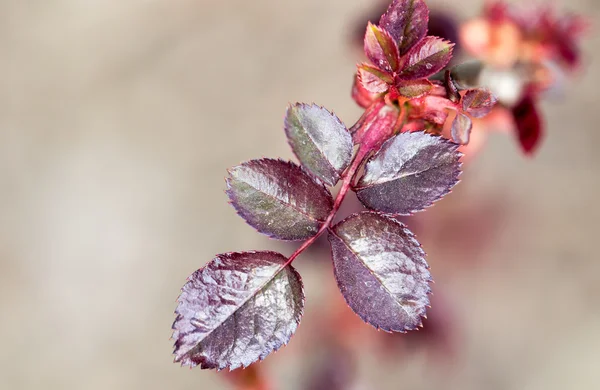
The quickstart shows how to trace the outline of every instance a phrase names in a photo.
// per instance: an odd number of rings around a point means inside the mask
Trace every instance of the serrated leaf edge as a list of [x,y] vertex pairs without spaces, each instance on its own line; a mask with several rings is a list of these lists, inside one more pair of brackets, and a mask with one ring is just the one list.
[[[309,177],[316,185],[321,187],[326,193],[331,205],[333,209],[333,198],[330,191],[322,182],[311,175],[301,166],[291,161],[279,158],[275,159],[271,158],[261,158],[247,161],[227,169],[229,176],[232,176],[231,171],[234,169],[255,161],[275,161],[284,163],[293,166],[301,171]],[[225,192],[229,199],[228,203],[233,207],[237,215],[243,219],[245,223],[260,233],[272,239],[291,242],[304,240],[306,238],[292,239],[282,238],[274,234],[261,231],[249,223],[246,217],[233,203],[234,199],[237,200],[232,194],[230,182],[231,177],[225,177],[225,180],[227,188],[224,192]],[[322,224],[324,223],[326,218],[323,220],[318,220],[310,216],[303,211],[298,209],[294,206],[268,194],[264,194],[283,204],[289,206],[310,219]]]
[[[341,119],[332,111],[324,107],[313,102],[311,104],[298,102],[293,104],[289,102],[284,120],[284,131],[287,137],[287,141],[294,154],[300,163],[301,168],[312,177],[320,184],[324,183],[330,186],[335,186],[341,177],[341,174],[346,167],[339,171],[331,164],[329,160],[317,146],[316,148],[323,158],[336,174],[337,177],[334,182],[328,181],[314,173],[304,165],[301,159],[295,151],[290,141],[290,138],[287,131],[288,125],[288,114],[293,107],[305,107],[322,109],[332,116],[334,120],[338,122],[346,131],[350,136],[350,144],[352,144],[352,140],[351,135],[347,127]],[[316,144],[313,138],[309,132],[306,132],[307,136],[316,147]]]
[[[393,75],[384,70],[382,70],[375,66],[368,63],[358,63],[357,68],[358,82],[360,82],[363,88],[373,94],[381,94],[386,92],[393,83],[394,79]],[[363,73],[367,73],[371,75],[381,81],[381,83],[385,85],[385,89],[378,92],[374,92],[368,89],[365,85],[363,78]]]
[[[396,41],[386,29],[374,24],[369,21],[367,25],[364,41],[364,49],[365,53],[373,65],[380,69],[380,64],[375,63],[370,57],[367,49],[368,47],[368,42],[369,34],[373,34],[373,36],[377,42],[387,63],[389,66],[391,72],[397,72],[399,69],[400,61],[400,57],[398,45]],[[387,53],[384,47],[378,34],[382,34],[384,39],[388,39],[392,45],[392,53]],[[390,62],[390,55],[392,60]]]
[[[273,277],[259,287],[256,291],[261,291],[276,277],[286,268],[289,267],[291,272],[297,277],[300,285],[301,307],[298,316],[298,323],[291,334],[290,339],[274,349],[265,355],[261,355],[257,360],[247,365],[243,364],[233,367],[229,365],[217,368],[205,366],[203,362],[197,365],[184,363],[174,358],[173,363],[181,363],[180,367],[189,366],[191,368],[199,366],[202,369],[214,369],[218,371],[226,369],[230,372],[236,369],[240,368],[244,369],[253,364],[262,361],[267,357],[281,349],[282,347],[287,346],[292,337],[294,336],[303,316],[306,299],[303,280],[301,276],[295,268],[290,264],[286,262],[273,276]],[[281,253],[269,250],[252,250],[240,252],[227,252],[215,255],[211,260],[199,269],[205,268],[211,262],[220,256],[242,255],[249,253],[255,254],[258,253],[267,253],[285,257]],[[232,315],[249,302],[256,294],[253,294],[234,310],[229,317],[224,320],[210,332],[205,338],[220,326]],[[183,291],[183,286],[180,290],[180,294],[177,299],[178,304],[174,312],[176,316],[179,315],[178,310],[182,303],[178,301]],[[187,277],[184,286],[189,282],[191,277],[196,271],[194,271],[191,275]],[[176,340],[174,331],[169,339]],[[176,322],[177,322],[177,317],[171,327],[173,331]],[[183,354],[190,353],[190,349]],[[173,352],[175,355],[176,349]]]
[[[484,117],[489,114],[494,107],[498,102],[497,98],[492,92],[492,91],[485,87],[481,87],[479,88],[475,88],[467,90],[465,94],[462,98],[461,104],[462,110],[470,116],[474,118],[480,118]],[[477,110],[483,108],[482,106],[475,106],[469,105],[465,107],[466,103],[465,99],[471,90],[479,93],[484,92],[489,94],[490,98],[490,104],[484,107],[489,111],[482,115],[477,114]],[[475,111],[475,113],[472,112]]]
[[[462,157],[464,157],[464,153],[457,150],[460,145],[440,135],[427,133],[426,134],[423,130],[415,132],[422,132],[428,136],[440,138],[444,142],[451,144],[455,146],[454,150],[458,156],[458,166],[459,170],[458,173],[451,184],[449,190],[432,201],[421,209],[412,211],[408,213],[388,213],[371,209],[370,207],[365,204],[359,195],[359,191],[362,189],[374,186],[375,184],[368,186],[359,187],[358,184],[352,187],[352,189],[356,194],[361,204],[369,210],[387,215],[404,216],[410,216],[420,212],[422,212],[431,207],[440,200],[453,192],[453,188],[459,183],[461,182],[460,176],[462,175],[462,169],[460,169],[463,165]],[[371,160],[375,158],[387,143],[392,141],[397,135],[385,141],[380,147],[368,160],[365,165],[365,171],[367,166],[367,165]],[[433,167],[418,173],[422,173],[434,168]],[[377,185],[389,182],[389,180],[381,183],[377,183]],[[358,179],[359,184],[362,177]],[[399,135],[405,133],[400,133]]]
[[[408,47],[403,47],[404,42],[407,35],[408,30],[411,24],[407,22],[403,29],[402,36],[397,42],[399,50],[401,56],[405,55],[406,53],[426,36],[428,31],[428,26],[425,30],[425,36],[422,37],[414,42],[412,46]],[[381,27],[384,18],[389,18],[388,14],[392,13],[392,8],[394,8],[399,0],[394,0],[388,7],[385,12],[380,18],[378,23]],[[411,3],[410,15],[407,19],[411,22],[414,15],[416,7],[414,7],[414,2],[419,0],[412,0]],[[428,8],[425,4],[426,16],[427,14],[426,23],[428,25],[429,21],[430,12],[429,7]]]
[[[454,53],[455,43],[440,37],[434,36],[426,36],[417,42],[406,52],[402,58],[401,70],[397,73],[400,80],[417,80],[430,77],[434,74],[444,69],[450,62]],[[426,76],[413,78],[412,76],[406,76],[405,73],[411,68],[415,67],[419,63],[424,61],[428,58],[432,57],[445,50],[447,50],[447,52],[450,56],[448,60],[442,65],[444,66],[439,66],[439,70],[435,72],[430,72],[430,74]],[[425,40],[430,39],[438,39],[441,43],[448,45],[447,48],[436,52],[421,59],[417,62],[411,65],[410,66],[408,62],[412,51],[416,46],[420,44]]]
[[[345,245],[347,249],[359,258],[353,250],[335,233],[334,229],[348,220],[358,217],[364,214],[372,214],[385,217],[392,222],[399,225],[403,230],[407,232],[409,236],[417,242],[419,247],[423,254],[424,259],[427,254],[413,232],[403,223],[396,219],[396,215],[392,214],[370,210],[365,211],[357,212],[350,215],[328,229],[329,234],[333,235],[341,241]],[[373,324],[369,322],[360,314],[354,311],[347,299],[340,291],[341,294],[347,306],[364,322],[375,328],[377,330],[382,330],[388,333],[406,333],[409,331],[418,330],[418,328],[423,326],[422,319],[426,319],[427,315],[421,315],[419,319],[419,323],[413,328],[394,329],[392,328],[387,329]],[[361,261],[361,262],[365,267],[384,288],[387,293],[391,295],[390,291],[387,288],[372,271],[372,270]],[[432,295],[431,284],[433,280],[430,273],[429,279],[427,280],[428,288],[426,295]],[[337,285],[337,277],[332,253],[332,265]],[[426,270],[432,269],[426,261]],[[431,308],[430,302],[428,298],[428,304],[424,306]],[[405,312],[404,307],[400,306]]]

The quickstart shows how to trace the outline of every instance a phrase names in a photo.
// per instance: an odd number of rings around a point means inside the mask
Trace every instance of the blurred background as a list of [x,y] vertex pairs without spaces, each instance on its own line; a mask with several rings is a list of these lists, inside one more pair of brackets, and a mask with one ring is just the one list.
[[[290,255],[295,246],[270,241],[256,233],[235,214],[224,193],[225,168],[259,156],[293,158],[281,127],[288,102],[315,102],[333,110],[350,126],[363,111],[350,98],[353,73],[361,55],[353,34],[374,8],[375,0],[231,1],[204,0],[50,1],[2,0],[0,4],[0,264],[0,389],[233,389],[229,375],[173,365],[171,329],[178,292],[188,276],[220,252],[268,248]],[[427,252],[435,280],[432,310],[424,330],[405,335],[385,335],[361,323],[340,301],[325,245],[306,252],[295,263],[305,281],[307,297],[305,316],[292,343],[257,366],[275,389],[545,389],[599,389],[600,385],[600,261],[596,247],[600,216],[600,130],[598,52],[600,36],[593,30],[584,41],[583,72],[566,88],[564,100],[545,101],[542,107],[548,135],[535,158],[523,157],[512,134],[493,134],[482,152],[466,165],[463,181],[449,197],[411,222]],[[431,1],[427,3],[434,9],[451,11],[459,21],[480,13],[483,0]],[[596,26],[600,18],[600,3],[596,0],[557,1],[559,8],[584,13]]]

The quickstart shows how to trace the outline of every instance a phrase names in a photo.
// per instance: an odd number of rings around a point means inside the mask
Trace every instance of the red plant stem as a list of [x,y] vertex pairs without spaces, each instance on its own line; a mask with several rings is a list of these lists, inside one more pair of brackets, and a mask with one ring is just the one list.
[[355,155],[349,168],[344,173],[342,179],[342,184],[334,202],[333,208],[325,221],[316,234],[304,242],[288,259],[284,266],[285,267],[293,262],[296,257],[297,257],[313,243],[324,232],[329,228],[347,193],[350,188],[353,178],[362,161],[367,154],[367,152],[361,152],[360,146]]
[[342,183],[331,211],[327,218],[316,234],[307,240],[289,257],[284,266],[284,268],[291,263],[305,250],[319,238],[322,233],[328,230],[346,195],[352,184],[354,177],[365,159],[371,152],[378,149],[382,143],[396,132],[400,130],[405,123],[407,116],[406,110],[404,106],[400,106],[400,112],[395,108],[391,108],[381,101],[374,103],[358,121],[352,128],[354,129],[354,137],[358,136],[359,147],[351,162],[350,166],[345,170],[342,176]]

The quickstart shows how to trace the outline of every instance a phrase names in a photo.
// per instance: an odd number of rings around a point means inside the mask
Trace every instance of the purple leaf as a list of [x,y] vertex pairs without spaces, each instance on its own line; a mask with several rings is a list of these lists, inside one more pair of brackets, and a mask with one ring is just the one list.
[[367,28],[365,36],[364,47],[365,52],[370,61],[377,67],[388,72],[393,72],[398,71],[399,61],[399,56],[397,44],[387,31],[380,28],[374,25],[369,22]]
[[426,313],[426,308],[429,304],[428,295],[431,291],[429,285],[432,280],[425,258],[425,254],[415,237],[403,224],[390,216],[372,212],[363,212],[351,216],[332,228],[329,235],[333,255],[334,271],[338,286],[350,308],[366,322],[377,328],[387,331],[403,332],[416,329],[422,324],[422,318]]
[[341,173],[349,165],[352,155],[353,144],[351,135],[342,122],[335,115],[324,108],[314,105],[296,104],[288,108],[285,120],[285,130],[291,147],[305,169],[329,185],[334,185],[339,181]]
[[457,183],[461,164],[459,160],[462,154],[457,151],[458,145],[443,138],[422,132],[400,133],[384,143],[378,153],[370,159],[366,165],[364,174],[355,188],[358,197],[365,206],[372,209],[394,214],[409,215],[415,212],[420,211],[450,192],[451,188]]
[[358,69],[358,81],[364,89],[372,93],[378,94],[388,91],[389,86],[393,81],[392,76],[383,71],[371,66],[365,64],[361,64]]
[[402,79],[407,79],[411,80],[416,79],[426,78],[442,70],[448,63],[452,57],[452,51],[454,44],[437,37],[429,36],[419,42],[406,54],[406,58],[399,76]]
[[227,193],[232,203],[239,215],[258,231],[271,237],[283,240],[300,240],[307,239],[313,236],[327,218],[333,206],[333,201],[329,192],[323,185],[317,183],[305,172],[298,166],[290,162],[271,159],[250,160],[229,170],[230,176],[227,180]]
[[398,42],[400,56],[403,55],[427,34],[429,11],[428,7],[423,0],[394,0],[384,15],[380,19],[380,27],[388,31],[391,36]]
[[418,79],[420,80],[415,80],[401,81],[397,86],[399,94],[405,97],[412,98],[417,98],[422,96],[430,92],[433,87],[432,83],[426,79]]
[[462,106],[464,111],[476,118],[480,118],[488,114],[493,108],[497,101],[493,94],[489,91],[484,89],[469,89],[462,98]]
[[473,126],[471,118],[466,115],[462,113],[458,113],[452,123],[451,132],[452,138],[454,142],[464,145],[469,143],[470,134]]
[[525,96],[512,110],[516,126],[518,138],[521,146],[525,153],[530,155],[534,153],[542,138],[543,134],[543,126],[541,118],[534,101],[530,96]]
[[279,253],[267,251],[220,254],[205,266],[192,274],[182,289],[173,326],[175,343],[175,361],[185,365],[216,369],[245,367],[256,361],[261,360],[287,343],[296,330],[303,312],[304,302],[303,286],[300,276],[292,266],[286,265],[287,259]]

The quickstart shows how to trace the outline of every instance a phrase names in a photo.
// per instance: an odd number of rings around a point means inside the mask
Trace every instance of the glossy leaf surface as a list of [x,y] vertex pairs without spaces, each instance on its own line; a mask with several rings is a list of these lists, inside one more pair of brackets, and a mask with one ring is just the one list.
[[173,325],[175,344],[175,361],[185,365],[216,369],[245,367],[256,361],[261,360],[287,343],[296,330],[302,314],[304,305],[304,293],[300,276],[290,265],[284,267],[287,260],[282,254],[268,251],[256,252],[232,253],[219,255],[205,266],[191,275],[182,290],[176,311],[176,319]]
[[425,254],[415,237],[405,226],[392,217],[372,212],[363,212],[349,217],[332,228],[329,235],[333,255],[334,271],[338,286],[349,306],[366,322],[381,330],[402,332],[417,329],[421,324],[429,299],[431,276],[425,258]]
[[230,175],[227,179],[227,193],[238,214],[258,231],[271,237],[283,240],[300,240],[312,237],[326,219],[333,206],[333,202],[329,191],[322,185],[316,182],[296,164],[280,160],[268,159],[250,161],[229,170]]
[[342,172],[350,162],[353,148],[351,135],[339,118],[324,108],[315,105],[301,104],[296,104],[288,108],[285,120],[285,130],[291,147],[305,169],[329,185],[334,185],[338,182]]
[[462,98],[462,106],[464,111],[476,118],[480,118],[488,114],[493,108],[497,101],[490,91],[483,89],[469,89]]
[[407,54],[407,58],[402,71],[399,75],[400,78],[410,80],[424,78],[428,77],[442,70],[452,58],[452,51],[454,44],[437,37],[429,36],[417,43]]
[[388,83],[389,84],[393,82],[392,76],[372,66],[365,64],[361,64],[358,69],[358,81],[364,89],[372,93],[377,94],[382,93],[387,91],[389,87]]
[[448,193],[458,181],[461,164],[459,160],[462,154],[457,151],[458,145],[441,137],[421,132],[399,134],[385,142],[377,154],[370,159],[366,165],[364,174],[360,179],[355,189],[360,200],[368,208],[389,213],[408,215],[424,209]]
[[458,113],[452,123],[451,132],[452,137],[453,141],[459,144],[469,144],[470,135],[473,125],[471,118],[466,115],[462,113]]
[[379,68],[388,72],[394,72],[398,70],[399,62],[399,56],[397,44],[393,38],[386,30],[374,25],[369,22],[367,28],[365,36],[364,45],[365,54],[373,64]]
[[385,14],[381,17],[379,26],[388,31],[398,44],[400,55],[403,55],[413,46],[427,34],[429,13],[429,9],[423,0],[394,0]]

